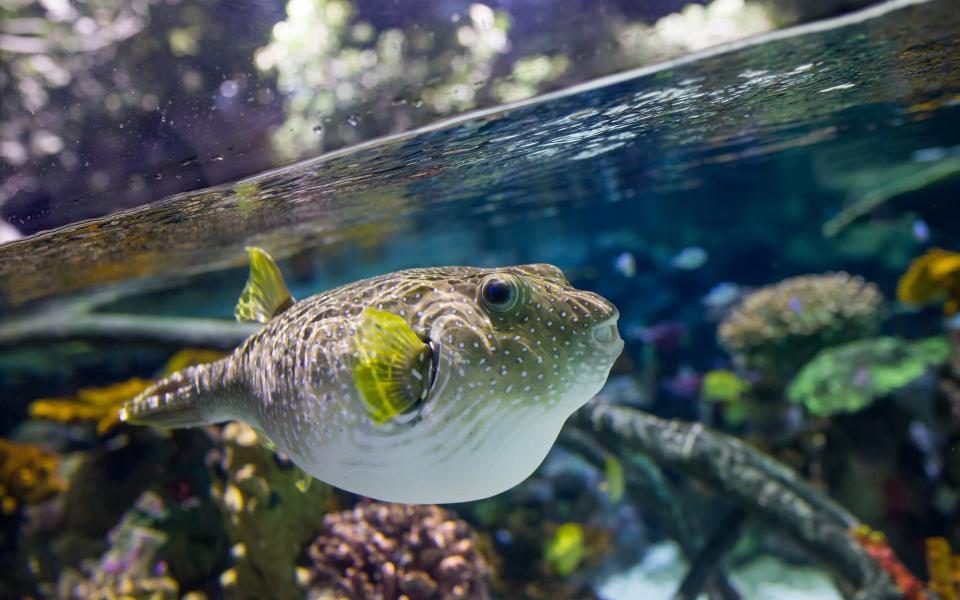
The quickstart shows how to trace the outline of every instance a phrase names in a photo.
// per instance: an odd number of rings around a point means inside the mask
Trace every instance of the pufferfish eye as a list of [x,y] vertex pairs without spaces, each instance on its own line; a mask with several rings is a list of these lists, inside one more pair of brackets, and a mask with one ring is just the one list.
[[491,276],[485,280],[481,285],[481,298],[485,306],[491,310],[500,311],[504,311],[512,309],[515,305],[519,295],[517,289],[516,283],[503,277],[495,276]]

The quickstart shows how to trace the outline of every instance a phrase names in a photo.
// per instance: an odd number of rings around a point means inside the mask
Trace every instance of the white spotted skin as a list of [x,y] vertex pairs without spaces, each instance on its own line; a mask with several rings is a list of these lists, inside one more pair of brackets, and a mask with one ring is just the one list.
[[[596,294],[573,289],[558,269],[547,264],[495,269],[460,267],[409,270],[351,284],[298,302],[245,342],[217,370],[230,397],[213,402],[217,418],[243,419],[265,434],[302,469],[316,478],[346,490],[381,500],[411,503],[445,503],[475,500],[497,494],[523,481],[541,464],[567,418],[598,392],[624,345],[616,331],[617,310]],[[355,333],[362,311],[368,306],[402,316],[421,339],[430,340],[437,363],[436,377],[425,398],[414,411],[377,425],[368,415],[352,376],[356,362]],[[481,287],[492,277],[509,280],[518,294],[511,310],[492,310],[481,298]],[[215,384],[207,395],[217,397]]]

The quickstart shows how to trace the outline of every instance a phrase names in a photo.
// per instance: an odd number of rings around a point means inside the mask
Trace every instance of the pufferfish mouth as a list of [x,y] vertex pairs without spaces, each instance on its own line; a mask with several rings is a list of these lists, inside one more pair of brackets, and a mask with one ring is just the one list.
[[620,345],[623,343],[619,335],[617,328],[618,314],[596,325],[592,332],[592,338],[594,342],[602,346],[609,347]]

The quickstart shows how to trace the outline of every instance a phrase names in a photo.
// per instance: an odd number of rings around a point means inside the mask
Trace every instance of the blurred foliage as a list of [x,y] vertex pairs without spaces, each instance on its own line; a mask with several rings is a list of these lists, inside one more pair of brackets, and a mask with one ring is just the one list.
[[510,36],[512,15],[479,3],[470,4],[463,13],[456,12],[448,22],[378,30],[345,0],[289,0],[286,19],[274,26],[271,42],[257,51],[255,61],[259,70],[277,75],[278,87],[286,99],[286,120],[273,136],[273,149],[284,159],[294,159],[318,148],[334,147],[390,132],[404,130],[464,110],[527,98],[567,82],[578,81],[772,29],[775,23],[769,11],[759,4],[746,5],[743,0],[714,0],[708,5],[692,4],[651,24],[625,19],[613,20],[600,39],[591,40],[596,47],[609,47],[603,67],[589,63],[578,65],[566,52],[581,44],[576,31],[567,31],[559,52],[533,53],[527,40]]
[[917,341],[911,341],[890,337],[879,337],[855,341],[823,350],[801,370],[788,389],[788,398],[795,403],[802,404],[813,414],[823,416],[859,411],[878,399],[907,385],[922,376],[930,369],[942,365],[949,357],[949,345],[945,337],[935,337]]
[[0,214],[18,228],[2,227],[0,240],[145,202],[175,192],[220,182],[381,135],[410,129],[462,111],[515,100],[787,24],[807,16],[770,0],[715,0],[705,5],[675,0],[584,2],[553,15],[509,5],[456,2],[420,9],[410,0],[409,11],[347,0],[291,0],[285,5],[244,1],[191,3],[153,0],[94,0],[78,3],[43,0],[11,0],[0,8]]

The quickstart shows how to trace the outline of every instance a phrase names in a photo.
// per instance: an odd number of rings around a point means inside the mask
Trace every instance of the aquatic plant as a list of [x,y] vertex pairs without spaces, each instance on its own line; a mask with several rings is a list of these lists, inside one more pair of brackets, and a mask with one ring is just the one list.
[[125,513],[118,524],[107,535],[109,548],[99,560],[87,561],[78,570],[70,569],[65,570],[57,583],[57,597],[65,599],[106,599],[119,598],[128,599],[173,600],[180,598],[178,582],[166,574],[166,563],[160,559],[160,553],[168,539],[166,534],[149,526],[149,522],[162,517],[165,509],[161,498],[153,492],[148,491],[141,495],[130,510]]
[[788,388],[787,395],[791,402],[804,405],[809,412],[822,416],[859,411],[874,401],[910,383],[923,375],[931,368],[943,364],[949,356],[949,344],[943,336],[914,341],[891,337],[880,337],[861,340],[825,349],[816,355],[799,373]]
[[[836,236],[855,222],[898,198],[919,192],[936,185],[956,179],[960,173],[960,157],[949,157],[942,160],[933,161],[928,164],[918,164],[916,160],[905,161],[899,164],[879,166],[883,173],[873,173],[867,171],[866,175],[875,175],[875,177],[865,177],[858,172],[847,184],[848,193],[852,195],[852,201],[822,226],[822,234],[828,238]],[[856,175],[861,175],[861,181],[856,180]]]
[[489,573],[486,561],[476,548],[476,540],[469,526],[449,511],[434,505],[409,505],[372,502],[363,502],[352,510],[326,515],[321,533],[308,551],[312,561],[312,597],[330,596],[360,600],[370,598],[423,600],[486,598]]
[[960,253],[945,250],[938,248],[932,248],[913,261],[906,272],[899,279],[897,289],[897,299],[904,303],[920,305],[937,302],[943,302],[943,311],[950,316],[960,311]]
[[315,481],[307,488],[303,485],[304,475],[290,463],[265,448],[254,430],[245,424],[234,422],[225,426],[220,434],[221,446],[208,452],[207,463],[212,475],[211,496],[223,516],[223,522],[232,546],[233,565],[221,574],[220,581],[226,598],[284,598],[303,596],[296,575],[296,560],[303,547],[322,525],[325,512],[332,507],[329,486]]
[[947,539],[943,537],[931,537],[926,540],[926,553],[927,569],[929,577],[929,587],[931,591],[937,593],[942,600],[960,600],[960,555],[954,555]]
[[744,369],[758,372],[762,377],[785,381],[821,349],[875,334],[879,327],[884,307],[884,300],[878,288],[860,277],[843,272],[816,275],[806,275],[786,279],[776,284],[764,287],[750,294],[718,327],[718,341]]
[[[101,387],[89,387],[79,389],[74,397],[41,398],[30,403],[28,410],[31,417],[51,420],[64,423],[78,421],[97,421],[96,432],[102,435],[119,424],[118,412],[121,405],[139,394],[152,384],[152,380],[134,377],[125,381]],[[223,353],[218,351],[188,348],[176,353],[169,359],[164,368],[166,374],[194,365],[213,361],[223,357]]]
[[927,600],[928,596],[922,583],[908,571],[890,546],[885,535],[881,532],[873,530],[868,526],[861,524],[851,529],[850,534],[867,552],[892,578],[897,587],[902,593],[903,600]]
[[60,460],[58,455],[36,446],[18,443],[0,438],[0,508],[3,514],[11,514],[23,506],[42,501],[67,489],[67,484],[59,478],[57,471]]

